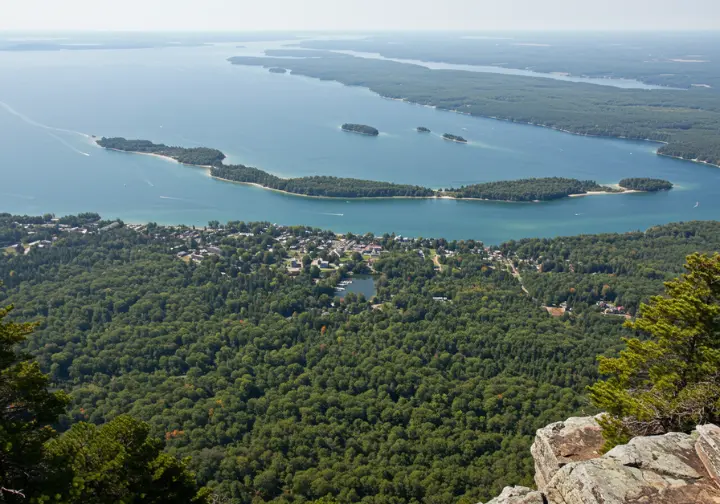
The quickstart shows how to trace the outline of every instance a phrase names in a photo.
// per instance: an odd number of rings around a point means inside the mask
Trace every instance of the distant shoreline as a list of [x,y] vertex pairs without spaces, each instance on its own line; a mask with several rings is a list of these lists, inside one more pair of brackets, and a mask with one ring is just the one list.
[[438,194],[431,196],[371,196],[359,197],[310,195],[291,192],[266,186],[252,182],[246,182],[228,179],[212,175],[212,166],[183,163],[169,156],[153,153],[125,150],[100,146],[98,137],[90,137],[97,147],[117,152],[150,156],[170,161],[177,164],[204,169],[209,177],[222,182],[246,185],[291,196],[306,198],[337,200],[396,200],[411,199],[470,201],[505,203],[519,203],[523,204],[542,203],[576,197],[598,195],[637,193],[646,191],[633,190],[621,188],[617,184],[607,186],[622,190],[608,191],[589,191],[585,193],[573,194],[551,200],[539,200],[525,201],[464,197],[457,197],[444,194]]
[[[626,140],[642,142],[655,143],[668,146],[669,142],[647,138],[607,135],[599,135],[577,132],[545,124],[522,121],[494,116],[481,114],[472,114],[455,109],[452,109],[419,103],[402,98],[397,98],[383,95],[371,89],[366,87],[370,91],[383,99],[401,102],[412,105],[430,108],[441,111],[455,113],[471,117],[490,119],[520,125],[524,125],[542,128],[577,136],[593,138],[605,138],[617,140]],[[656,149],[655,154],[659,156],[720,168],[720,165],[701,160],[660,153]],[[350,87],[352,87],[339,81],[332,81]]]

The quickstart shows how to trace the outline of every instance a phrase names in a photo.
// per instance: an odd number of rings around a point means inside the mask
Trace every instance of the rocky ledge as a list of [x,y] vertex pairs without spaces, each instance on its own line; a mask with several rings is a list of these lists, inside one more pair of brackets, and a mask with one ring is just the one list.
[[618,446],[604,455],[598,454],[604,441],[595,417],[573,418],[546,426],[538,431],[531,452],[535,462],[537,490],[521,487],[506,487],[501,494],[487,504],[720,504],[720,428],[714,425],[699,426],[693,434],[671,433],[659,436],[639,437],[632,440],[626,445]]

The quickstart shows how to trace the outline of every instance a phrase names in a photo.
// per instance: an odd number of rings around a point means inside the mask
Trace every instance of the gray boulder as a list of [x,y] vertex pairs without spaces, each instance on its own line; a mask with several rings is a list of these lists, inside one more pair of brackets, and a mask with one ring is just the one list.
[[525,487],[517,486],[512,487],[505,487],[500,495],[487,503],[488,504],[544,504],[545,502],[541,493]]
[[696,451],[694,439],[688,434],[672,433],[667,435],[635,438],[626,445],[616,447],[601,458],[568,464],[560,469],[553,477],[544,490],[549,503],[564,504],[720,504],[720,490],[708,473]]
[[711,477],[712,477],[716,484],[720,485],[720,427],[712,424],[697,426],[698,439],[696,443],[696,450],[699,457]]
[[604,443],[600,427],[594,417],[572,417],[562,422],[556,422],[538,430],[531,451],[535,464],[535,481],[539,490],[542,492],[554,475],[563,467],[569,463],[593,459],[600,456],[599,451]]

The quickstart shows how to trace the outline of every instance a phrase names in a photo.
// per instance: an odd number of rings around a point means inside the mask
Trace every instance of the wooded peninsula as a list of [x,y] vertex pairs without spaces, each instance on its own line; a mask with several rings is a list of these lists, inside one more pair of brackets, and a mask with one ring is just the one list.
[[293,178],[282,178],[259,169],[239,164],[227,165],[222,162],[226,157],[220,150],[202,147],[186,148],[156,144],[147,140],[129,140],[121,137],[103,138],[95,140],[98,145],[108,149],[133,153],[148,154],[169,158],[184,164],[207,167],[212,177],[227,181],[256,185],[265,188],[302,196],[336,198],[385,198],[394,197],[417,198],[477,199],[499,201],[524,202],[557,200],[569,196],[599,192],[654,191],[656,187],[671,188],[672,184],[665,180],[641,178],[622,180],[628,185],[617,188],[601,185],[594,181],[583,181],[575,179],[558,177],[532,178],[505,181],[489,182],[439,190],[415,185],[328,176],[313,176]]

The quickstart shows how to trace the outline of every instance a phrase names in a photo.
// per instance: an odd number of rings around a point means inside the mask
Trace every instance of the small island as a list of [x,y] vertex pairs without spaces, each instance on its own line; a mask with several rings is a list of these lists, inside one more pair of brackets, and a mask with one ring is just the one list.
[[145,140],[129,140],[121,137],[105,138],[97,139],[93,137],[98,145],[107,149],[120,151],[154,155],[169,158],[184,164],[202,166],[211,166],[222,163],[226,156],[219,150],[202,147],[190,148],[176,147],[168,146],[164,144],[158,144]]
[[429,128],[422,126],[418,127],[417,128],[417,132],[424,133],[430,133],[431,131]]
[[362,134],[370,136],[379,136],[379,131],[375,128],[367,125],[346,123],[341,126],[343,131],[351,132],[356,133]]
[[503,181],[487,182],[448,189],[444,192],[456,198],[461,198],[519,202],[550,201],[576,195],[582,195],[598,193],[626,192],[622,189],[616,189],[607,186],[603,186],[592,180],[581,180],[559,177],[547,177],[545,178],[532,178]]
[[669,181],[661,179],[647,178],[626,178],[621,180],[618,184],[621,188],[628,190],[651,192],[669,190],[673,188],[673,184]]
[[283,74],[287,73],[287,70],[285,68],[277,67],[272,67],[268,70],[270,73]]
[[446,133],[444,134],[443,135],[443,139],[459,143],[467,143],[467,140],[461,136],[454,135],[452,134]]
[[673,186],[669,181],[648,178],[623,179],[618,186],[604,186],[594,181],[557,177],[534,178],[489,182],[439,190],[416,185],[329,176],[311,176],[292,178],[282,178],[260,169],[239,164],[234,165],[224,164],[225,154],[216,149],[201,147],[186,148],[156,144],[147,140],[131,140],[119,137],[98,139],[92,136],[98,146],[112,150],[158,156],[185,164],[207,168],[211,177],[224,181],[247,184],[300,196],[332,198],[428,198],[461,199],[518,202],[531,202],[550,201],[572,196],[663,190]]

